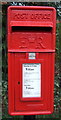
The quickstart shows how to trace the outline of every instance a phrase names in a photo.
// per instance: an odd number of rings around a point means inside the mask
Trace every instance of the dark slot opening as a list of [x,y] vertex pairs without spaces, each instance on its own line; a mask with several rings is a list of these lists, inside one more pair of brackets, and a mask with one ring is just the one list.
[[12,26],[12,31],[14,32],[19,31],[17,32],[22,31],[30,31],[28,32],[33,31],[39,31],[44,32],[45,31],[46,32],[51,31],[52,28],[50,27],[26,27],[16,26]]

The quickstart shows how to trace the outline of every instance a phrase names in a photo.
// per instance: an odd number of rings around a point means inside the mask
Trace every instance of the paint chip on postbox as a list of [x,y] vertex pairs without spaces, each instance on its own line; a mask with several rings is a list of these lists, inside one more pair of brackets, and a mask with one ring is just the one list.
[[56,12],[55,8],[51,7],[32,6],[11,6],[9,7],[8,8],[8,111],[10,115],[39,115],[50,114],[53,112],[54,104],[54,92],[53,94],[54,88],[54,68],[55,50],[55,46],[56,22]]

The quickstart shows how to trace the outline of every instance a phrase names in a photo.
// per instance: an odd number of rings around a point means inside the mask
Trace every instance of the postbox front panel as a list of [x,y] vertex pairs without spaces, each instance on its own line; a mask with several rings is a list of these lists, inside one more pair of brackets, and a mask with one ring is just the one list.
[[[44,53],[40,53],[38,54],[38,59],[35,60],[28,60],[28,59],[26,59],[27,56],[26,53],[9,53],[9,64],[10,64],[9,76],[10,76],[9,81],[11,82],[9,84],[11,83],[11,86],[9,86],[10,88],[9,90],[11,90],[9,92],[11,91],[11,95],[9,95],[11,102],[10,102],[10,107],[12,111],[14,109],[15,112],[20,112],[21,111],[21,112],[26,112],[27,113],[29,112],[29,115],[31,113],[31,114],[34,114],[34,111],[35,111],[35,113],[37,113],[37,114],[49,114],[50,112],[53,112],[53,78],[54,78],[54,74],[53,73],[54,72],[54,65],[53,64],[54,63],[54,53],[53,54],[52,53],[49,53],[49,56],[47,52],[45,55]],[[35,86],[33,85],[35,82],[34,80],[37,80],[37,82],[36,83],[38,83],[36,85],[37,88],[35,89]],[[26,70],[24,71],[24,68],[23,68],[25,64],[25,68],[29,69],[28,71]],[[31,63],[32,67],[31,71],[29,71],[30,70],[30,67],[29,67]],[[34,67],[36,67],[35,69],[37,70],[33,70],[33,72],[32,72],[32,69],[34,69]],[[23,79],[25,79],[25,84],[23,83]],[[28,76],[29,74],[32,74],[31,77],[30,76]],[[35,73],[33,73],[33,72],[36,72],[36,75],[34,76]],[[25,78],[23,78],[24,76],[23,74],[25,74]],[[37,79],[34,77],[37,76]],[[25,93],[24,93],[24,89],[25,89]],[[39,68],[37,68],[37,65]],[[33,92],[33,95],[32,95],[32,92]],[[46,69],[46,67],[48,68]],[[25,88],[23,89],[23,87]],[[38,72],[37,69],[38,69]],[[39,73],[39,72],[41,72]],[[26,75],[28,75],[26,76]],[[38,89],[38,91],[37,90]],[[37,92],[39,92],[37,93]],[[40,112],[40,111],[42,111]],[[38,75],[38,76],[37,75]],[[28,77],[27,77],[28,76]],[[31,79],[32,78],[32,79]],[[34,78],[35,78],[35,79]],[[37,85],[38,84],[38,85]],[[39,90],[40,89],[40,90]],[[36,93],[35,93],[36,92]],[[13,98],[12,98],[13,97]],[[32,112],[32,113],[31,112]],[[22,114],[22,113],[21,113]],[[25,114],[25,113],[24,114]]]
[[[54,65],[55,47],[55,18],[53,18],[53,14],[51,13],[55,13],[55,9],[54,8],[36,7],[9,7],[8,14],[8,99],[9,105],[8,103],[9,110],[9,114],[12,115],[27,115],[46,114],[51,114],[53,111],[53,106],[54,102],[53,100],[54,94],[53,96],[54,80]],[[9,17],[10,13],[12,14],[12,17]],[[37,19],[36,17],[37,14]],[[43,12],[44,10],[44,14]],[[39,15],[38,13],[39,11]]]

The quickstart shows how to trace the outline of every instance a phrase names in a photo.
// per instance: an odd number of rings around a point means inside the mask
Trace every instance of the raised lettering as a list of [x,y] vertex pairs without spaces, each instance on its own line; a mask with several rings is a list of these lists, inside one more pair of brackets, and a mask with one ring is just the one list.
[[32,20],[32,21],[35,20],[47,20],[51,18],[51,14],[47,13],[49,14],[45,13],[38,14],[32,13],[34,14],[29,13],[31,14],[25,13],[14,13],[13,18],[15,20],[29,20],[27,21]]

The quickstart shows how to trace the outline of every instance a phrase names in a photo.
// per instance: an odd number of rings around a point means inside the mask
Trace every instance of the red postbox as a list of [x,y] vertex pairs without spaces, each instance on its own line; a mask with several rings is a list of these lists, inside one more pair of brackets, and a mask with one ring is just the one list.
[[53,112],[54,98],[54,74],[54,65],[55,47],[55,40],[56,22],[56,11],[53,7],[49,7],[25,6],[10,6],[8,9],[8,106],[9,114],[12,115],[35,115],[46,114],[50,114]]

